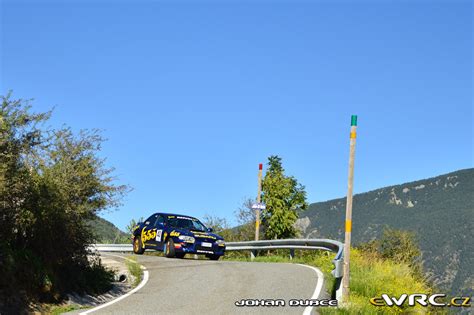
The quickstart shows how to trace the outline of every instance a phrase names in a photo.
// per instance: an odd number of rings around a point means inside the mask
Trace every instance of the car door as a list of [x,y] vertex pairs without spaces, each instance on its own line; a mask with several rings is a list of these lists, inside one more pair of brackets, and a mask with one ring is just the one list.
[[163,215],[158,215],[155,224],[156,233],[155,242],[157,249],[163,250],[161,249],[163,249],[165,234],[165,219]]
[[156,214],[151,216],[146,220],[144,224],[144,228],[142,229],[141,234],[142,243],[144,244],[145,248],[155,249],[157,245],[156,240],[156,229],[155,225],[157,220],[158,214],[157,216]]

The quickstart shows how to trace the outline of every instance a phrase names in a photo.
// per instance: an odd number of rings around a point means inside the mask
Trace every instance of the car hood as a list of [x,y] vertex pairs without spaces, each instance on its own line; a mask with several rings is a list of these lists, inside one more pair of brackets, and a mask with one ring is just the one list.
[[206,238],[218,240],[222,240],[224,239],[220,236],[216,234],[208,232],[204,232],[193,230],[188,230],[182,229],[174,228],[170,230],[173,232],[173,231],[179,233],[179,235],[183,235],[190,236],[200,239],[198,238]]
[[217,240],[222,240],[224,239],[220,236],[216,234],[208,232],[192,231],[191,231],[193,234],[195,238],[209,238]]

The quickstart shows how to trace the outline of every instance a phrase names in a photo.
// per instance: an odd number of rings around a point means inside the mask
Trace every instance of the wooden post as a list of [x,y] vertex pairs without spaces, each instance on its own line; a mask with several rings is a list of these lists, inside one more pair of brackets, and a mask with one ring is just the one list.
[[357,125],[357,116],[352,114],[351,119],[350,144],[349,164],[348,181],[348,186],[346,208],[345,233],[344,254],[343,282],[342,293],[343,303],[349,302],[350,292],[349,284],[350,282],[350,250],[351,242],[352,220],[352,211],[353,189],[354,162],[355,156],[356,133]]
[[[261,201],[261,187],[262,175],[262,171],[263,165],[261,164],[259,164],[258,181],[258,191],[256,200],[259,205]],[[256,213],[255,232],[255,240],[257,241],[259,240],[260,220],[260,209],[255,209]]]

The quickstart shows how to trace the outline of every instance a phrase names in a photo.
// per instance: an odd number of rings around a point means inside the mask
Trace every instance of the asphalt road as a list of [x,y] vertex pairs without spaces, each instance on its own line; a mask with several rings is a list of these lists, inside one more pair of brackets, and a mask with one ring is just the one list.
[[[146,267],[149,277],[147,283],[136,292],[119,301],[108,306],[89,313],[90,314],[238,314],[304,314],[305,306],[289,307],[287,302],[291,299],[310,299],[315,292],[318,281],[317,272],[307,267],[295,264],[238,262],[185,259],[170,259],[159,256],[136,256],[139,263]],[[234,303],[243,299],[283,299],[286,303],[285,307],[273,307],[257,306],[251,307],[237,307]],[[327,298],[323,285],[319,298]],[[311,313],[316,315],[317,311],[312,309]]]

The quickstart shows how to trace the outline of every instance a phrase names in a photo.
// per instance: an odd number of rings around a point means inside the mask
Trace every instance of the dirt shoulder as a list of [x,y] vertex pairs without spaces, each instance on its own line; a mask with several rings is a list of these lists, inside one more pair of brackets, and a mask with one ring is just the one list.
[[66,301],[59,305],[39,305],[34,308],[33,314],[42,314],[45,312],[53,314],[77,314],[86,309],[91,308],[110,301],[120,296],[133,289],[134,277],[130,273],[124,259],[122,258],[105,254],[101,254],[101,263],[107,268],[113,270],[116,274],[112,289],[103,294],[95,296],[86,294],[85,295],[73,294],[69,294]]

